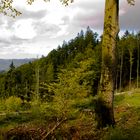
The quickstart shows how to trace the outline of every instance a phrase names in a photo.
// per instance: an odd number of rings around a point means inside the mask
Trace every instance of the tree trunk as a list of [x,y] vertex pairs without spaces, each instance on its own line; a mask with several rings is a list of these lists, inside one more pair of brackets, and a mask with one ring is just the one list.
[[137,45],[138,49],[137,56],[137,88],[139,88],[139,38],[137,36]]
[[132,70],[133,60],[133,56],[131,55],[133,55],[131,51],[129,51],[130,56],[129,60],[130,58],[130,67],[129,80],[129,90],[131,90],[131,86],[132,76]]
[[35,97],[38,101],[39,97],[39,65],[37,61],[36,70],[36,93]]
[[121,56],[121,60],[120,73],[120,77],[119,90],[121,93],[122,83],[122,74],[123,62],[123,47],[122,49],[121,52],[122,50]]
[[119,11],[119,0],[106,0],[105,6],[105,10],[104,29],[102,47],[102,62],[101,77],[100,82],[97,99],[96,102],[95,113],[96,111],[97,127],[99,128],[104,127],[108,125],[112,125],[113,126],[115,124],[113,106],[114,91],[115,85],[115,61],[116,42],[116,40],[119,30],[119,19],[118,15]]
[[116,77],[115,84],[116,82],[115,90],[117,94],[118,91],[118,77],[119,71],[117,67]]

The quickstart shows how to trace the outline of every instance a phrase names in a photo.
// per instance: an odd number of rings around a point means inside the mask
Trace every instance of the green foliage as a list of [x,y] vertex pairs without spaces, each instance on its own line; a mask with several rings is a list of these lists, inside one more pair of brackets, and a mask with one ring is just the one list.
[[22,101],[20,98],[13,96],[9,97],[9,98],[5,100],[6,110],[11,111],[17,111],[21,109]]
[[22,109],[22,101],[19,97],[13,96],[10,97],[6,99],[1,99],[0,102],[0,112],[8,112],[13,111],[11,112],[17,111],[17,112]]
[[82,73],[86,73],[81,76],[81,78],[80,82],[86,81],[86,85],[91,89],[89,89],[91,94],[96,94],[97,90],[100,72],[100,51],[98,51],[100,47],[95,45],[99,43],[97,40],[97,33],[93,33],[91,29],[88,26],[86,33],[82,31],[78,34],[76,38],[68,42],[64,41],[63,45],[58,47],[59,48],[55,50],[55,49],[50,52],[47,57],[44,57],[28,64],[25,64],[17,68],[14,68],[14,67],[13,63],[12,63],[8,72],[0,75],[0,88],[0,93],[1,97],[6,98],[12,96],[16,96],[20,97],[23,101],[28,101],[32,100],[33,96],[35,95],[37,79],[36,76],[36,66],[38,63],[39,71],[39,97],[43,100],[50,100],[49,94],[48,89],[47,85],[51,83],[56,81],[59,77],[59,72],[60,74],[61,69],[66,69],[80,67],[83,69]]
[[114,104],[117,105],[121,103],[121,101],[122,103],[125,98],[125,95],[117,95],[114,97],[115,101],[114,99]]
[[[64,41],[63,45],[58,47],[58,49],[51,51],[47,56],[35,61],[28,64],[25,64],[15,69],[13,64],[11,64],[11,67],[8,72],[0,74],[0,96],[3,98],[7,98],[11,96],[16,96],[21,98],[23,102],[28,102],[34,98],[36,87],[36,63],[39,67],[39,98],[43,101],[51,101],[53,98],[53,92],[50,92],[48,85],[56,83],[58,84],[60,74],[61,75],[66,75],[67,71],[70,71],[69,77],[73,77],[71,81],[67,80],[68,84],[70,82],[75,85],[79,85],[77,87],[71,86],[65,90],[71,90],[72,94],[75,94],[76,90],[81,88],[81,90],[86,87],[86,90],[88,90],[88,94],[93,95],[93,96],[97,94],[99,79],[100,81],[101,65],[101,44],[97,38],[97,33],[93,33],[91,29],[88,27],[86,32],[81,31],[76,37],[68,42]],[[129,71],[130,62],[129,59],[130,55],[129,54],[129,49],[131,45],[133,49],[132,53],[133,59],[132,75],[131,76],[132,82],[134,81],[137,75],[136,69],[137,65],[137,52],[138,50],[135,42],[139,41],[137,35],[132,34],[127,31],[123,37],[117,40],[118,42],[117,55],[117,62],[118,62],[116,78],[116,88],[119,88],[120,80],[123,88],[128,85],[130,69]],[[121,60],[123,56],[122,70],[121,67]],[[63,89],[64,85],[62,85],[60,89],[61,89],[63,94]],[[64,73],[62,69],[66,69]],[[76,77],[80,77],[77,81]],[[121,70],[123,74],[120,74]]]
[[66,117],[66,118],[70,116],[78,111],[77,108],[75,108],[71,107],[75,105],[75,101],[79,100],[79,102],[88,96],[88,91],[85,86],[85,83],[82,83],[82,85],[79,84],[81,75],[78,71],[82,70],[77,68],[76,70],[68,70],[70,71],[63,70],[58,76],[58,81],[57,83],[53,83],[49,86],[51,92],[54,92],[53,103],[54,109],[55,109],[57,113],[60,118],[62,117]]
[[[42,102],[38,100],[32,100],[31,103],[30,113],[23,112],[23,114],[14,114],[10,112],[5,116],[0,116],[0,134],[2,138],[6,135],[9,134],[16,136],[21,139],[20,135],[27,137],[32,134],[32,130],[36,133],[40,131],[42,135],[44,131],[46,134],[52,128],[56,125],[60,118],[67,117],[67,121],[62,124],[58,129],[56,129],[50,137],[60,138],[69,138],[84,139],[92,139],[115,140],[139,140],[140,134],[139,135],[140,127],[139,117],[140,115],[140,105],[139,100],[140,97],[139,90],[136,90],[131,93],[131,96],[128,92],[119,95],[115,95],[115,111],[116,123],[115,128],[107,128],[99,130],[98,131],[95,127],[96,122],[94,120],[94,114],[91,112],[87,112],[92,110],[91,104],[93,103],[93,97],[86,97],[82,96],[81,98],[73,100],[72,104],[69,104],[68,100],[71,100],[73,95],[66,98],[65,96],[59,98],[60,94],[54,94],[60,99],[67,98],[67,106],[63,109],[66,111],[62,117],[63,110],[59,110],[63,106],[59,106],[60,100],[58,104],[55,102],[59,100],[54,100],[50,102]],[[37,127],[43,124],[48,128],[43,129],[43,127]],[[67,73],[72,73],[72,69],[71,71]],[[78,93],[77,97],[80,96]],[[41,134],[37,136],[42,136]],[[62,82],[65,83],[67,82]],[[33,135],[36,136],[38,135]]]
[[53,64],[49,64],[49,65],[46,72],[47,81],[48,83],[54,81],[54,75],[55,69]]
[[0,100],[0,112],[3,111],[7,110],[6,109],[5,100],[1,99]]
[[139,65],[138,56],[138,43],[139,41],[138,34],[131,33],[127,31],[124,34],[124,36],[118,40],[117,47],[117,52],[116,56],[117,62],[117,68],[116,85],[117,89],[119,86],[120,90],[122,90],[121,87],[124,87],[128,85],[129,82],[129,91],[132,87],[132,86],[131,82],[135,82],[134,81],[139,74],[137,71],[137,66]]
[[42,115],[42,111],[40,106],[41,104],[41,102],[37,99],[33,99],[35,100],[32,100],[31,104],[31,108],[30,108],[32,115],[33,118],[36,118],[41,119],[39,118],[44,117]]

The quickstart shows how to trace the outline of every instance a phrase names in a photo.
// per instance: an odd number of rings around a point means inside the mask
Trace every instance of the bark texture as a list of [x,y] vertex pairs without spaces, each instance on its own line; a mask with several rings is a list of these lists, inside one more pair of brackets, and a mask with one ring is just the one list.
[[115,58],[116,44],[116,40],[119,30],[119,20],[118,16],[119,8],[119,0],[106,0],[105,6],[104,27],[103,39],[102,46],[102,66],[100,83],[97,100],[96,101],[96,110],[95,108],[97,123],[98,121],[98,127],[104,127],[108,125],[114,125],[115,121],[114,119],[113,104],[114,93],[115,83],[115,68],[116,70],[115,63]]

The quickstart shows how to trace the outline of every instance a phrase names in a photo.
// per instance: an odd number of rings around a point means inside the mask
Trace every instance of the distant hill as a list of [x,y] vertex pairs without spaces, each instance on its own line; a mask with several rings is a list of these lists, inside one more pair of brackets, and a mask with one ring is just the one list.
[[11,64],[12,60],[15,66],[16,67],[17,67],[23,64],[31,62],[34,60],[36,60],[32,58],[30,59],[0,59],[0,71],[5,71],[9,69],[9,65]]

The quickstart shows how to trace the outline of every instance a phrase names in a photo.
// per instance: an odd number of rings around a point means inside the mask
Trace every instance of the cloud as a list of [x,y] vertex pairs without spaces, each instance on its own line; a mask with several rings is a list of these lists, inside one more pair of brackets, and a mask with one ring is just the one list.
[[[74,26],[83,28],[87,28],[87,26],[91,26],[89,27],[96,29],[100,29],[98,28],[102,29],[103,25],[103,21],[104,5],[104,0],[99,0],[98,2],[91,0],[87,1],[89,2],[85,1],[79,2],[79,7],[78,7],[72,20],[72,24],[74,24]],[[76,6],[75,7],[76,9]]]
[[92,12],[89,11],[87,14],[84,10],[82,13],[82,11],[78,13],[77,14],[73,19],[73,23],[76,27],[79,26],[82,28],[87,28],[85,27],[89,26],[95,29],[102,29],[103,25],[103,15],[101,13],[95,14],[94,15],[94,11],[90,11]]
[[60,25],[52,24],[43,22],[39,22],[37,21],[32,24],[36,32],[38,38],[38,36],[45,36],[50,38],[56,34],[58,33],[56,32],[58,32],[62,29],[58,26]]
[[33,21],[31,19],[28,19],[24,20],[20,20],[16,22],[13,26],[14,28],[14,32],[15,36],[16,36],[22,39],[31,39],[35,37],[36,35],[36,33],[32,24]]
[[3,39],[5,38],[0,38],[0,52],[1,54],[3,50],[9,50],[9,52],[13,51],[15,49],[20,49],[20,45],[25,43],[26,42],[27,44],[28,41],[24,39],[18,38],[15,36],[11,36],[11,37],[7,39],[8,38]]
[[[28,57],[35,57],[42,54],[46,55],[54,48],[55,48],[65,40],[67,41],[75,37],[81,29],[85,30],[89,26],[95,31],[102,32],[103,28],[104,10],[105,0],[75,0],[73,3],[66,7],[59,2],[59,0],[52,0],[48,4],[40,0],[34,2],[31,6],[27,5],[25,1],[21,0],[14,0],[15,7],[22,11],[22,15],[14,19],[12,18],[1,15],[0,18],[0,57],[10,58],[15,57],[19,58]],[[135,29],[140,30],[140,21],[139,10],[140,0],[136,0],[136,6],[129,6],[125,0],[120,0],[120,26],[122,30],[129,29]]]
[[78,8],[79,6],[80,8],[88,10],[89,8],[89,10],[94,9],[96,9],[100,10],[98,9],[99,7],[101,12],[103,7],[104,9],[105,1],[103,0],[98,0],[98,3],[96,0],[92,1],[94,0],[87,0],[89,1],[85,0],[81,1],[82,0],[77,0],[77,4],[75,6],[76,8],[78,4]]
[[39,20],[46,16],[47,12],[47,10],[33,11],[26,10],[24,7],[24,9],[20,9],[20,10],[22,13],[22,15],[16,18],[19,19],[30,19]]
[[61,18],[62,22],[61,26],[62,25],[68,25],[70,22],[70,20],[69,16],[65,16]]
[[139,8],[140,4],[140,0],[136,0],[135,5],[133,6],[131,6],[126,3],[122,3],[121,8],[124,12],[120,17],[120,25],[121,29],[126,30],[126,29],[129,30],[140,30],[140,16],[139,14],[140,10]]

